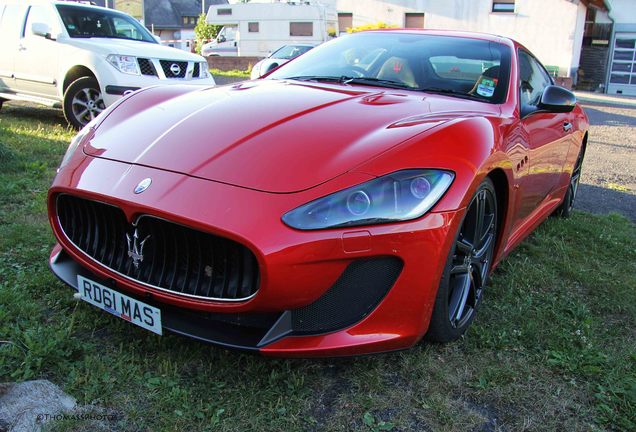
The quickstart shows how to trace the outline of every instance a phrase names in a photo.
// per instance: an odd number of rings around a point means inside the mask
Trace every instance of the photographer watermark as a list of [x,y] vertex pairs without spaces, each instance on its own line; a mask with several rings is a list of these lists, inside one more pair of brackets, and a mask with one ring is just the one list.
[[36,421],[40,423],[43,422],[55,421],[72,420],[106,421],[116,421],[119,417],[115,414],[107,414],[85,413],[72,414],[58,413],[53,414],[45,413],[41,413],[36,415]]

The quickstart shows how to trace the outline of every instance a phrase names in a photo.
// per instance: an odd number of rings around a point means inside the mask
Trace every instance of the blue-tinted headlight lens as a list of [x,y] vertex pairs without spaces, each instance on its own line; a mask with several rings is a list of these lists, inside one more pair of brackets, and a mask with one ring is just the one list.
[[285,224],[296,229],[309,230],[375,224],[409,220],[420,217],[432,208],[450,186],[455,176],[451,171],[427,169],[413,169],[395,172],[313,201],[297,208],[285,214],[282,219]]

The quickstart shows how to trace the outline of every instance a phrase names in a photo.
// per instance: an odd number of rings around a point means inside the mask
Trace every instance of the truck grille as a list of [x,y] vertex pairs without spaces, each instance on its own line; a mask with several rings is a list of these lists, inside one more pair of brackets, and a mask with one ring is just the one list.
[[191,75],[195,78],[200,77],[200,64],[198,63],[194,63],[193,74]]
[[142,75],[153,76],[157,76],[157,73],[153,64],[150,59],[144,58],[138,58],[138,62],[140,70]]
[[[256,294],[259,286],[259,270],[256,258],[250,250],[237,242],[147,215],[140,216],[135,227],[128,223],[122,210],[114,206],[61,193],[57,198],[56,210],[61,228],[73,245],[97,262],[125,277],[152,287],[190,297],[227,301],[244,301]],[[133,252],[138,253],[136,260]]]
[[178,61],[164,60],[160,60],[160,64],[167,79],[168,78],[184,78],[186,75],[188,64],[188,62]]

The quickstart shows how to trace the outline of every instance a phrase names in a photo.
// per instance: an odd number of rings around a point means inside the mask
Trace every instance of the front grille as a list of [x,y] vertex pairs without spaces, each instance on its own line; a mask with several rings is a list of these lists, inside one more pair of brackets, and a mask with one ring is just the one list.
[[155,68],[153,64],[149,59],[145,58],[138,58],[138,64],[142,75],[153,76],[157,76],[157,73]]
[[192,76],[195,78],[201,77],[200,76],[200,64],[198,63],[194,63],[193,74]]
[[160,63],[166,78],[185,78],[187,70],[188,62],[176,61],[164,60],[160,60]]
[[[134,227],[128,222],[122,210],[117,207],[68,195],[62,194],[57,197],[57,213],[61,229],[73,244],[86,254],[104,266],[128,278],[149,286],[188,296],[219,300],[235,301],[244,300],[254,295],[259,287],[259,272],[257,260],[249,249],[234,241],[143,214]],[[130,254],[135,243],[134,233],[137,233],[137,250],[143,257],[136,268]]]

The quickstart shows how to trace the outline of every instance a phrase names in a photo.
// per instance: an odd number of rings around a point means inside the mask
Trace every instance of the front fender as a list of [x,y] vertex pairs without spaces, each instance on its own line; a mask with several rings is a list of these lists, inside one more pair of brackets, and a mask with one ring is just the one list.
[[499,124],[499,119],[495,117],[467,117],[453,120],[441,126],[416,136],[400,145],[355,168],[354,171],[379,176],[407,168],[435,168],[449,170],[455,172],[455,180],[448,191],[431,211],[437,212],[453,211],[465,207],[478,186],[491,171],[501,169],[505,174],[509,184],[513,184],[512,164],[505,152],[499,150],[502,139]]

